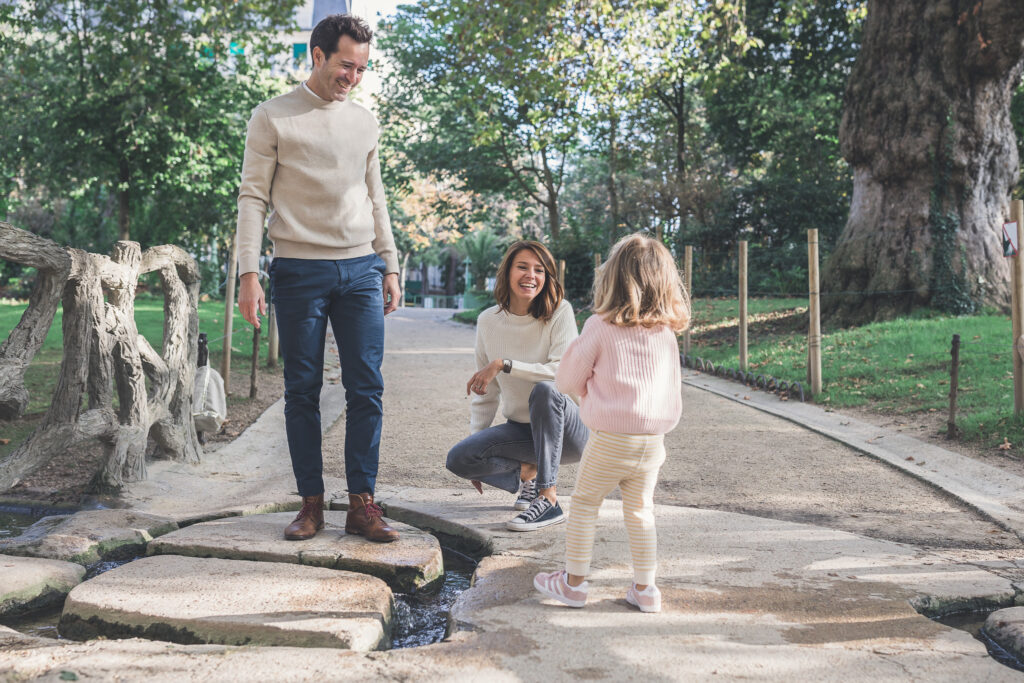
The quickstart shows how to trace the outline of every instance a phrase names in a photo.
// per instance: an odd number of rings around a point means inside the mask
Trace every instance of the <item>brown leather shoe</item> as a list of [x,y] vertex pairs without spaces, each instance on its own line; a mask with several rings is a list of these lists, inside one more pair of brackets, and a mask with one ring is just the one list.
[[345,530],[346,534],[362,535],[368,540],[376,542],[392,542],[399,538],[398,532],[386,524],[382,518],[383,512],[381,508],[373,502],[373,496],[367,492],[362,494],[349,494],[349,506],[346,518]]
[[324,494],[313,496],[303,497],[303,505],[295,519],[285,530],[284,535],[286,540],[307,540],[313,538],[317,532],[324,527]]

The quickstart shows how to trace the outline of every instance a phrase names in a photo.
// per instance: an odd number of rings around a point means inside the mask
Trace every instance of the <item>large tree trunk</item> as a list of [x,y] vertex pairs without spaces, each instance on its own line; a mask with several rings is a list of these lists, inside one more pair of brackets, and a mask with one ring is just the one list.
[[931,306],[950,312],[968,312],[980,303],[1007,305],[1009,269],[1001,254],[999,232],[1018,171],[1018,159],[1009,113],[1011,95],[1021,77],[1024,27],[1024,4],[1018,0],[929,0],[916,3],[892,0],[870,0],[862,47],[849,81],[840,135],[842,150],[855,175],[849,220],[824,270],[824,312],[837,322],[848,323],[888,318],[920,306]]

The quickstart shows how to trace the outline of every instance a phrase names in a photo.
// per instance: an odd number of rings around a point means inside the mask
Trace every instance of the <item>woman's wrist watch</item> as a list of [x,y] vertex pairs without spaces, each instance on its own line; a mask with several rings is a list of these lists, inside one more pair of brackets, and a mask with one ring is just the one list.
[[502,372],[507,373],[505,374],[511,373],[512,367],[512,360],[508,359],[503,359],[502,366]]

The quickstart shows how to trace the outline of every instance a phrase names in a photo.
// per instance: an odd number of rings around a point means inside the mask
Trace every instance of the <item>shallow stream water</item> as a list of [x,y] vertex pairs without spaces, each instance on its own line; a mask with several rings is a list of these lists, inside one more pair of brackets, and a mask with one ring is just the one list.
[[994,610],[976,611],[961,612],[934,619],[934,620],[947,626],[968,632],[976,639],[984,643],[990,656],[1006,666],[1019,671],[1024,671],[1024,663],[1002,647],[988,636],[983,629],[986,619]]
[[0,540],[18,536],[36,521],[47,514],[53,514],[55,511],[27,507],[0,505]]
[[395,610],[392,629],[392,649],[415,647],[440,642],[448,634],[450,610],[458,596],[469,587],[477,562],[471,558],[448,548],[442,548],[444,556],[445,577],[442,585],[432,591],[425,591],[413,594],[395,594]]

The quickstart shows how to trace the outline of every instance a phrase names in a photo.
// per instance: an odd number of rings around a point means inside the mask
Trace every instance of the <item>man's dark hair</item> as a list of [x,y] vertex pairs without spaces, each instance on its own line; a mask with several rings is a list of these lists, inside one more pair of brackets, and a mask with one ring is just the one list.
[[312,55],[314,47],[320,47],[327,59],[337,50],[337,45],[341,36],[346,35],[358,43],[368,43],[372,40],[373,32],[364,20],[350,14],[334,14],[327,16],[319,22],[313,30],[309,41],[310,55]]

